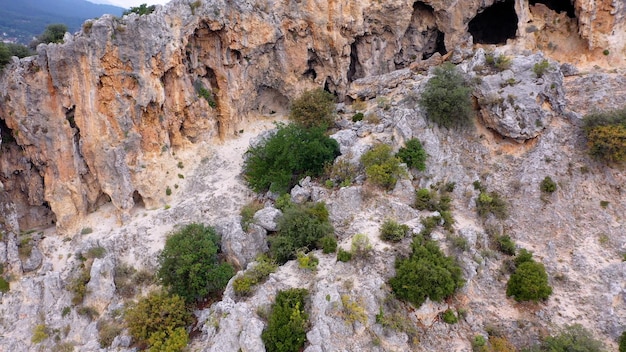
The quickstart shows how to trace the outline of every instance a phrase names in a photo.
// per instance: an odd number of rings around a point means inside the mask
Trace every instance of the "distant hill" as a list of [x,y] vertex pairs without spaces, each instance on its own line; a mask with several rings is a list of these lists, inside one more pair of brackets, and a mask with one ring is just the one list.
[[106,13],[121,16],[125,9],[120,7],[108,5],[96,4],[83,0],[4,0],[0,0],[0,39],[14,41],[24,44],[28,44],[34,36],[41,34],[50,23],[65,23],[71,32],[78,31],[85,20],[102,16]]

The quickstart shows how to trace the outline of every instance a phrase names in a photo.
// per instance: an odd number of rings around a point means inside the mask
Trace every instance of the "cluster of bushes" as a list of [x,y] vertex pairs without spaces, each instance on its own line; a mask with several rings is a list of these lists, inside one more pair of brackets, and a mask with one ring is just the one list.
[[409,233],[410,229],[406,224],[400,224],[394,220],[388,219],[382,225],[380,229],[380,236],[384,241],[397,242],[401,240],[406,237]]
[[480,192],[476,200],[476,206],[478,215],[484,219],[491,215],[495,216],[498,219],[506,219],[508,216],[508,207],[506,202],[497,191],[487,192],[486,188],[477,180],[473,184],[475,189]]
[[154,292],[140,299],[136,304],[132,304],[127,307],[124,313],[124,319],[129,332],[136,343],[143,347],[149,347],[150,351],[180,351],[187,345],[188,337],[186,327],[191,324],[193,320],[190,312],[185,305],[185,301],[182,297],[162,292]]
[[441,66],[434,69],[434,77],[427,82],[425,89],[421,96],[420,104],[426,111],[426,115],[428,119],[443,127],[447,128],[469,124],[471,115],[472,105],[470,96],[471,90],[464,78],[456,69],[454,65],[450,63],[445,63]]
[[253,287],[265,281],[270,274],[276,271],[277,265],[274,261],[265,255],[261,255],[256,260],[255,266],[245,271],[243,275],[239,276],[233,280],[233,289],[236,295],[241,296],[249,296],[253,291]]
[[178,296],[188,303],[194,302],[203,299],[209,295],[213,295],[222,291],[234,273],[234,269],[230,264],[220,261],[219,254],[219,237],[212,227],[207,227],[201,224],[190,224],[168,237],[163,250],[159,255],[160,268],[157,273],[158,277],[169,292]]
[[[602,342],[595,339],[591,333],[580,324],[576,324],[565,326],[556,336],[548,336],[539,344],[526,349],[524,351],[533,352],[558,352],[573,351],[596,352],[601,352],[606,351]],[[622,352],[621,344],[620,346],[620,352]]]
[[141,16],[141,15],[145,15],[150,14],[155,11],[155,5],[148,6],[148,5],[144,3],[137,7],[131,7],[130,9],[123,12],[123,15],[128,15],[132,13],[135,13]]
[[358,165],[356,165],[349,161],[344,159],[340,159],[331,165],[329,163],[326,168],[325,174],[327,178],[326,185],[328,187],[332,187],[336,186],[343,187],[347,187],[351,185],[356,179],[359,169]]
[[535,261],[532,257],[532,253],[522,249],[518,255],[514,258],[515,270],[511,275],[507,284],[506,296],[513,296],[516,301],[532,301],[536,302],[542,300],[546,300],[552,292],[552,288],[548,285],[548,277],[543,264]]
[[418,235],[412,242],[412,254],[407,258],[395,260],[396,276],[390,279],[389,283],[396,296],[411,303],[418,308],[429,298],[438,302],[450,296],[464,284],[461,267],[452,258],[445,255],[435,241],[425,240]]
[[496,56],[494,53],[487,53],[485,56],[486,62],[488,65],[500,72],[509,69],[511,65],[511,60],[510,58],[506,56],[501,54]]
[[29,48],[36,49],[37,45],[42,43],[46,44],[51,43],[62,43],[64,35],[68,31],[68,27],[64,24],[57,23],[59,24],[51,24],[47,26],[43,33],[38,36],[29,44]]
[[427,154],[423,147],[421,143],[418,139],[413,138],[406,141],[406,142],[404,147],[400,148],[398,152],[396,153],[396,157],[406,164],[410,168],[414,168],[420,171],[425,171],[426,167],[425,162],[427,158]]
[[[270,245],[269,255],[278,262],[277,263],[282,264],[289,260],[294,258],[298,250],[310,250],[323,247],[328,240],[321,241],[327,236],[333,236],[334,230],[329,220],[329,215],[324,203],[314,203],[312,204],[298,205],[294,204],[284,209],[283,217],[278,222],[278,233],[269,239]],[[326,245],[332,247],[332,243]],[[336,240],[334,245],[336,249]]]
[[296,123],[306,128],[315,127],[319,127],[325,129],[331,127],[334,120],[335,102],[335,97],[330,93],[321,88],[306,91],[299,97],[292,102],[289,118]]
[[595,158],[608,162],[621,163],[626,160],[626,106],[624,108],[612,111],[594,113],[587,115],[583,118],[583,129],[586,135],[589,152]]
[[540,190],[544,193],[552,193],[556,191],[557,186],[556,182],[554,182],[550,176],[546,176],[542,181],[540,184]]
[[388,190],[393,189],[398,179],[405,174],[405,170],[400,165],[402,160],[392,154],[392,149],[389,145],[383,144],[378,144],[362,155],[360,160],[364,167],[367,179],[374,184]]
[[323,173],[325,165],[332,162],[340,154],[338,142],[326,136],[324,128],[318,127],[307,128],[297,124],[279,125],[276,133],[261,143],[248,149],[244,163],[244,175],[250,187],[257,192],[270,191],[278,193],[286,193],[304,176],[319,176]]
[[[440,215],[437,220],[443,220],[443,225],[446,230],[452,231],[452,226],[454,223],[451,210],[451,201],[450,192],[454,191],[455,183],[446,183],[442,188],[438,185],[431,186],[431,189],[423,188],[416,191],[416,199],[414,205],[415,208],[419,210],[426,210],[439,212]],[[426,220],[427,224],[423,224],[426,230],[422,235],[430,235],[430,232],[435,228],[439,221],[435,222],[432,220]]]
[[27,57],[33,55],[29,48],[21,44],[7,43],[0,42],[0,71],[10,62],[11,57],[16,56],[19,58]]
[[305,301],[308,295],[308,291],[304,289],[291,289],[284,291],[280,291],[277,295],[268,318],[268,323],[266,328],[262,333],[261,337],[265,345],[266,350],[280,352],[296,352],[301,351],[306,341],[306,333],[308,326],[308,315],[305,309],[306,302]]

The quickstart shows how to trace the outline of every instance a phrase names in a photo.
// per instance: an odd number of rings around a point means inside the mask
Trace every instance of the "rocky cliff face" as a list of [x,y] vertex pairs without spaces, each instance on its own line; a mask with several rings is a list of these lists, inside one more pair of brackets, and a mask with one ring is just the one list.
[[[102,314],[122,306],[110,273],[113,266],[133,257],[143,267],[154,268],[154,253],[161,247],[165,231],[178,222],[214,221],[233,242],[227,247],[242,266],[264,247],[264,230],[255,231],[253,247],[240,248],[244,234],[233,215],[250,195],[235,177],[245,146],[237,146],[237,159],[219,158],[209,152],[211,145],[250,134],[253,124],[285,113],[290,100],[307,88],[323,86],[348,104],[353,99],[379,97],[390,104],[386,110],[370,101],[369,110],[382,118],[378,125],[347,123],[336,136],[343,150],[357,155],[375,141],[396,144],[416,135],[425,142],[431,166],[423,178],[370,205],[361,186],[331,192],[317,186],[305,185],[305,196],[327,201],[344,247],[355,232],[365,232],[375,238],[373,227],[393,215],[418,230],[420,214],[410,208],[405,197],[416,187],[451,179],[464,187],[455,191],[457,229],[474,248],[462,256],[469,283],[457,304],[473,311],[463,328],[448,327],[436,321],[444,305],[429,305],[414,319],[433,328],[424,329],[424,349],[470,347],[458,338],[483,333],[486,324],[495,321],[523,345],[516,323],[531,323],[535,337],[553,321],[560,325],[578,318],[591,327],[596,313],[604,317],[594,332],[607,339],[615,338],[623,324],[623,265],[616,259],[623,248],[623,173],[593,163],[581,152],[583,145],[575,131],[580,117],[592,107],[613,108],[625,102],[622,74],[604,72],[591,66],[618,68],[624,63],[626,12],[623,2],[575,0],[571,7],[555,10],[540,1],[449,0],[340,2],[336,1],[174,1],[147,16],[105,17],[85,23],[82,32],[66,36],[64,44],[40,45],[36,56],[16,61],[5,69],[0,79],[0,223],[7,234],[0,243],[0,260],[17,277],[24,276],[3,299],[7,347],[27,351],[28,333],[41,316],[48,326],[62,331],[70,318],[73,324],[67,334],[84,350],[97,350],[97,325],[71,312],[68,319],[60,314],[72,299],[65,287],[79,263],[66,255],[100,245],[109,250],[106,258],[94,260],[91,269],[93,295],[86,300]],[[536,312],[514,311],[502,293],[503,282],[493,274],[501,263],[478,249],[487,242],[472,210],[475,195],[469,185],[478,178],[513,198],[513,218],[498,226],[545,261],[550,275],[565,278],[557,287],[557,300]],[[386,252],[373,261],[372,269],[340,267],[322,262],[325,280],[314,288],[316,307],[347,293],[366,301],[369,325],[343,326],[333,305],[315,312],[310,351],[340,348],[327,341],[344,341],[353,349],[370,349],[373,334],[395,349],[411,348],[408,336],[386,332],[374,325],[378,301],[387,296],[380,285],[390,276],[392,253]],[[441,62],[443,57],[460,64],[466,75],[482,79],[474,92],[480,117],[475,133],[457,133],[430,127],[412,100],[423,88],[429,66]],[[213,350],[227,343],[236,348],[258,348],[261,320],[247,318],[279,288],[304,284],[287,265],[251,300],[237,303],[228,290],[224,302],[200,316],[216,316],[223,329],[203,325],[202,349]],[[512,56],[511,67],[500,72],[485,72],[485,51],[475,49],[474,44]],[[545,174],[560,178],[560,191],[547,202],[540,200],[536,184]],[[52,224],[57,227],[31,239],[32,251],[24,255],[20,230]],[[101,206],[115,209],[115,221],[89,218],[89,214]],[[532,73],[532,65],[546,59],[551,66],[541,80]],[[346,274],[362,281],[354,290],[341,286]],[[184,184],[177,199],[169,198],[164,189]],[[78,237],[79,228],[95,227],[92,236]],[[590,165],[602,171],[594,175],[581,171]],[[608,210],[597,207],[599,199],[610,201]],[[173,202],[172,209],[145,212]],[[114,345],[128,347],[129,340],[119,339]],[[611,246],[595,240],[609,237]],[[590,287],[581,296],[576,287]],[[598,300],[592,292],[607,292]],[[552,59],[575,64],[562,66]],[[120,221],[133,226],[117,228]],[[566,309],[575,305],[581,313]]]
[[[218,1],[176,1],[148,16],[105,17],[85,23],[82,32],[67,36],[64,44],[39,46],[37,55],[15,63],[5,70],[0,88],[0,126],[3,131],[2,182],[15,207],[20,225],[26,228],[54,223],[64,232],[76,230],[85,215],[109,199],[119,211],[120,220],[126,219],[135,202],[142,201],[148,208],[164,204],[162,184],[164,164],[176,163],[173,152],[200,139],[228,136],[242,128],[248,112],[256,110],[266,113],[282,111],[292,97],[312,86],[324,86],[342,99],[354,80],[404,68],[435,53],[455,52],[456,61],[471,52],[471,42],[484,42],[489,31],[499,31],[497,18],[513,14],[511,42],[524,46],[552,43],[551,51],[560,58],[558,44],[550,41],[552,33],[579,34],[589,48],[608,48],[616,53],[598,60],[617,60],[625,42],[622,36],[626,11],[620,1],[575,1],[575,18],[558,15],[539,2],[533,6],[522,0],[504,1],[505,7],[489,13],[493,1],[397,1],[345,3],[329,1],[255,3],[250,1],[233,3]],[[594,51],[578,47],[588,54],[587,60],[594,60]],[[568,23],[559,28],[559,18]]]

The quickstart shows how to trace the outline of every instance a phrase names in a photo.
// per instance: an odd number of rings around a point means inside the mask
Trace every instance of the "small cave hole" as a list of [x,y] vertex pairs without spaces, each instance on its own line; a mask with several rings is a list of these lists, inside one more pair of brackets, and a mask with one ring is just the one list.
[[145,204],[141,195],[137,190],[135,190],[132,196],[135,207],[145,208]]
[[307,68],[307,69],[303,74],[304,76],[313,80],[317,79],[317,73],[314,67],[321,66],[319,58],[315,52],[310,49],[308,51]]
[[477,14],[469,23],[469,31],[474,39],[474,43],[485,44],[506,44],[506,40],[515,38],[517,30],[518,17],[515,11],[515,0],[506,0],[502,2],[498,2],[487,8],[482,12]]
[[12,130],[7,126],[5,121],[1,119],[0,120],[0,139],[2,144],[6,144],[11,143],[15,144],[16,142],[14,134]]
[[567,0],[529,0],[529,4],[535,6],[538,2],[543,4],[550,9],[558,13],[566,12],[567,16],[571,18],[576,18],[576,15],[574,6],[573,1]]
[[70,125],[71,129],[72,128],[78,129],[75,120],[75,105],[74,105],[70,108],[64,108],[65,114],[66,119]]
[[447,51],[445,45],[445,34],[437,29],[437,36],[435,44],[435,47],[431,50],[427,52],[424,52],[423,55],[422,59],[425,60],[431,57],[434,53],[438,53],[443,56],[443,55],[447,54]]

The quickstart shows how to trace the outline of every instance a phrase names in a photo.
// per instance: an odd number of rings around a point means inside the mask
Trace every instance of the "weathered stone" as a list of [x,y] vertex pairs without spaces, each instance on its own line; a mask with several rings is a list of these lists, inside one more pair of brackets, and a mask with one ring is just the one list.
[[255,224],[249,224],[249,231],[245,232],[241,226],[241,216],[233,216],[220,220],[215,225],[216,232],[221,236],[221,247],[222,251],[226,256],[230,262],[238,268],[245,268],[248,263],[262,253],[268,250],[266,237],[267,231],[262,227]]
[[273,207],[265,207],[255,213],[253,219],[255,223],[263,228],[268,231],[277,231],[277,223],[278,219],[282,216],[282,212],[280,210]]

